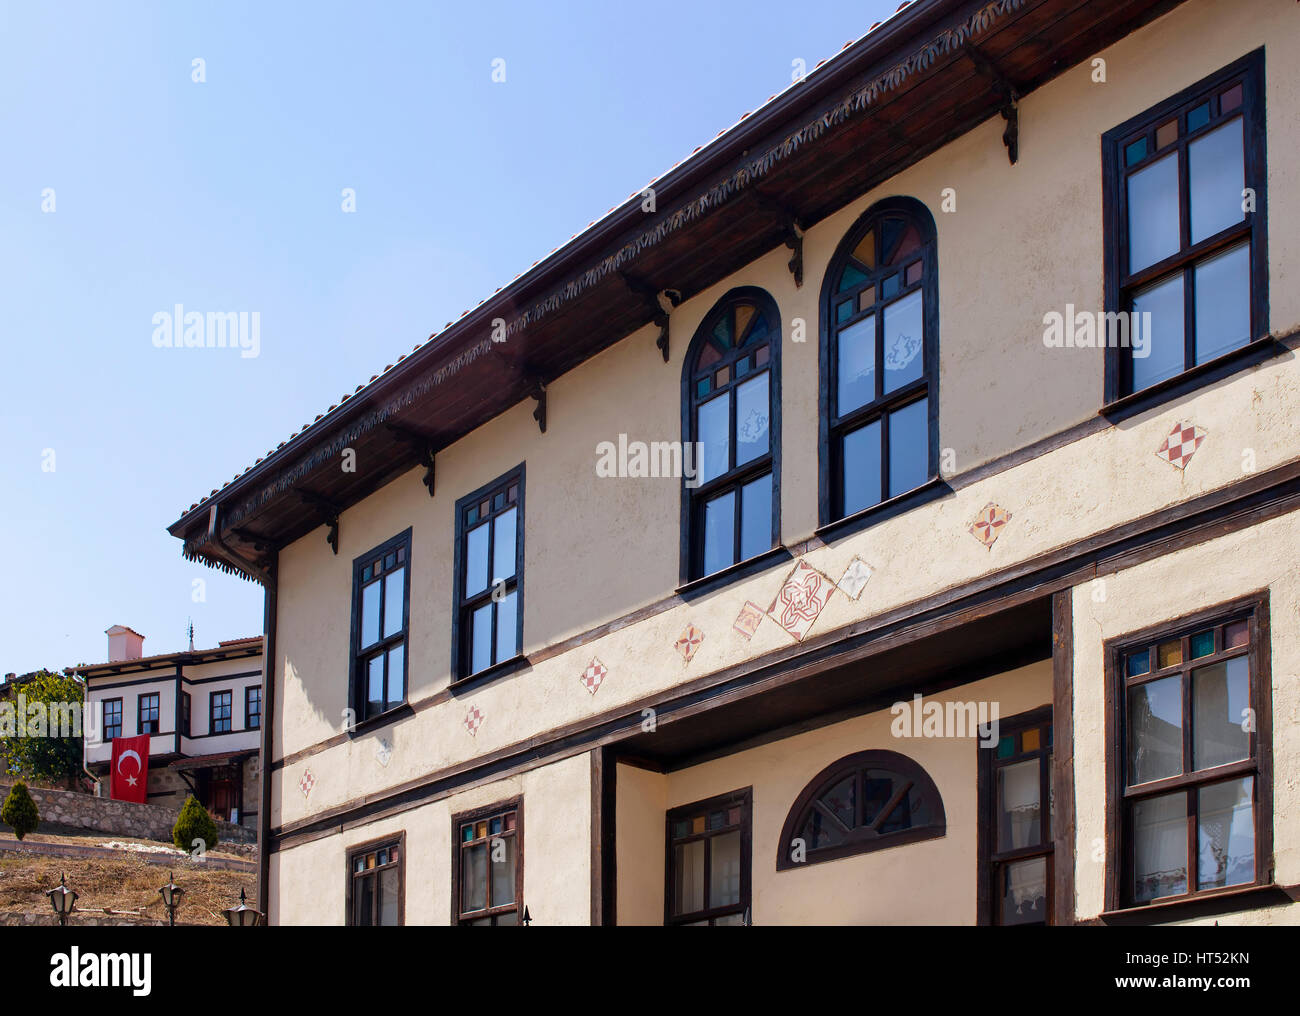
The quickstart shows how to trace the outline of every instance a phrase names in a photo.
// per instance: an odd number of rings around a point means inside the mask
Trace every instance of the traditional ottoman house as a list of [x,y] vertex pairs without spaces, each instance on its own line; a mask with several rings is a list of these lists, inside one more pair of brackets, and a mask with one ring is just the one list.
[[637,924],[1295,922],[1300,869],[1300,742],[1288,718],[1300,711],[1300,451],[1293,422],[1300,411],[1300,207],[1298,14],[1293,0],[917,0],[826,62],[327,411],[172,525],[188,556],[261,582],[267,593],[261,892],[273,923]]

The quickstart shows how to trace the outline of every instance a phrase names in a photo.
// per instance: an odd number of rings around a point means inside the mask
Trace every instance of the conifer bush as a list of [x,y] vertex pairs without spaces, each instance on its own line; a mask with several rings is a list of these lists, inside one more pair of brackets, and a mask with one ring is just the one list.
[[204,808],[191,794],[184,803],[173,829],[173,843],[180,850],[191,852],[194,848],[194,840],[203,841],[205,852],[215,848],[218,842],[218,831],[215,823]]
[[39,824],[39,815],[37,807],[24,782],[20,781],[15,783],[0,809],[0,820],[13,829],[17,839],[21,841],[27,834],[36,830]]

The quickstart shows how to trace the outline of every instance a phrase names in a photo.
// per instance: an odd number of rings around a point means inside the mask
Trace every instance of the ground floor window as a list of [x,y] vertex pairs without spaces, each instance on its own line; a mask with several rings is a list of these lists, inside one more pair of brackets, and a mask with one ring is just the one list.
[[522,912],[523,870],[523,811],[521,798],[510,802],[453,816],[453,923],[469,926],[514,926],[519,924]]
[[404,923],[404,833],[395,837],[375,841],[352,848],[348,853],[348,924],[352,926],[396,926]]
[[673,809],[667,814],[667,862],[666,923],[670,925],[745,925],[750,921],[751,890],[752,787]]

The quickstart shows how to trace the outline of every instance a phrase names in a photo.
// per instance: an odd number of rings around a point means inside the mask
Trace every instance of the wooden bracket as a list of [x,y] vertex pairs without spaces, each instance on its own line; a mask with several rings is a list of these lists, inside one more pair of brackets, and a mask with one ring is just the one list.
[[532,415],[539,426],[540,432],[545,434],[547,425],[547,390],[544,382],[539,379],[532,379],[527,395],[537,402]]
[[655,345],[661,352],[665,363],[669,362],[669,316],[672,310],[682,302],[682,295],[679,291],[671,289],[658,290],[626,272],[619,271],[620,276],[630,291],[644,300],[651,312],[653,322],[661,329]]
[[422,481],[428,490],[429,496],[433,498],[435,491],[435,448],[431,439],[426,436],[391,423],[385,425],[394,438],[407,444],[417,453],[421,465],[426,469]]
[[1018,136],[1019,132],[1018,111],[1018,102],[1021,92],[1002,72],[993,61],[974,45],[968,42],[962,48],[980,73],[990,80],[993,90],[1003,100],[999,112],[1005,122],[1002,140],[1007,149],[1010,164],[1015,165],[1018,160]]
[[316,509],[322,523],[328,527],[327,536],[327,542],[331,547],[334,554],[338,555],[339,537],[339,523],[340,509],[333,502],[312,492],[300,489],[295,490],[304,503]]
[[759,204],[768,211],[781,219],[783,244],[792,251],[792,255],[787,266],[793,277],[797,288],[802,287],[803,277],[803,248],[804,228],[795,211],[780,201],[760,191],[755,191]]

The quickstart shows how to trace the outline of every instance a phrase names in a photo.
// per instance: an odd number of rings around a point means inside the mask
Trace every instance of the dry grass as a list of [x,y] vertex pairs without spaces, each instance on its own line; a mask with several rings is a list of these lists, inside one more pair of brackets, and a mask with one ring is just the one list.
[[[138,912],[144,917],[165,920],[167,916],[157,889],[167,881],[168,868],[144,861],[123,850],[121,858],[73,858],[0,854],[0,912],[46,913],[51,909],[45,892],[59,884],[60,875],[66,875],[68,887],[78,892],[77,910],[109,909]],[[175,867],[175,881],[185,892],[177,912],[177,923],[225,925],[221,911],[238,903],[241,887],[248,892],[250,905],[255,905],[256,875],[252,873],[219,870],[184,860]]]
[[[138,844],[152,847],[163,846],[174,849],[172,844],[148,839],[98,832],[84,832],[60,834],[49,833],[39,829],[25,838],[25,843],[45,842],[44,843],[99,847],[111,842]],[[208,853],[213,857],[247,861],[255,859],[255,851],[246,849],[242,852],[232,849],[224,843],[218,843],[217,847]],[[7,830],[0,830],[0,847],[6,842],[16,842],[13,833]],[[182,863],[184,857],[177,851],[177,864]]]

